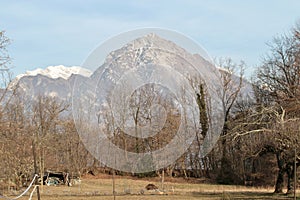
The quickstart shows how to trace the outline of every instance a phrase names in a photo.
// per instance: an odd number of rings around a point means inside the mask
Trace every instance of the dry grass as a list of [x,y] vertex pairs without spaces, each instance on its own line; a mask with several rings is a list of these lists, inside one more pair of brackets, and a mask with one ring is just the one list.
[[[162,190],[161,185],[158,178],[152,179],[134,179],[122,177],[117,177],[115,182],[116,184],[116,192],[117,196],[116,199],[125,200],[172,200],[205,199],[203,200],[214,199],[288,199],[288,197],[283,195],[279,196],[274,196],[272,193],[274,188],[259,188],[239,186],[235,186],[221,185],[189,183],[181,179],[176,182],[169,180],[164,184],[164,193],[152,191],[153,192],[145,191],[145,187],[148,183],[152,183],[158,186]],[[64,186],[43,186],[41,189],[41,199],[52,200],[60,199],[61,200],[113,200],[112,191],[112,179],[108,177],[95,178],[91,177],[82,178],[82,182],[78,185],[70,187]],[[19,199],[21,200],[29,200],[29,194],[25,194],[27,195]],[[35,194],[33,200],[37,199]],[[9,196],[13,198],[13,195]]]

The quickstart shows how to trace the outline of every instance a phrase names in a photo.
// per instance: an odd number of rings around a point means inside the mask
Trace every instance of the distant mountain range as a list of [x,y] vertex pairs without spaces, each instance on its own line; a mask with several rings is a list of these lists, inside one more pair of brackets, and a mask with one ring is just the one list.
[[[139,66],[150,64],[157,64],[161,65],[174,66],[174,70],[176,70],[183,74],[187,72],[193,74],[193,66],[198,66],[206,74],[212,73],[210,69],[212,64],[197,54],[191,54],[171,41],[162,38],[154,34],[150,34],[137,39],[125,45],[121,48],[111,52],[106,58],[104,63],[94,72],[78,66],[67,67],[62,65],[54,66],[50,66],[45,69],[38,69],[21,74],[16,76],[9,86],[10,89],[18,85],[18,92],[26,94],[27,98],[33,98],[39,95],[44,95],[58,98],[65,101],[71,101],[72,92],[75,81],[85,83],[89,80],[89,85],[94,87],[98,82],[99,77],[101,74],[102,82],[101,88],[105,90],[110,90],[119,77],[129,68],[135,68]],[[251,85],[245,81],[244,86],[241,92],[243,97],[250,96],[254,97]],[[190,66],[186,66],[187,60]],[[210,80],[212,83],[218,80]]]
[[23,95],[27,98],[33,98],[39,95],[43,95],[53,97],[57,97],[58,99],[70,101],[72,91],[75,79],[85,78],[90,76],[92,73],[87,69],[77,66],[68,67],[61,65],[56,66],[50,66],[45,69],[38,68],[38,69],[31,71],[27,71],[26,73],[17,75],[13,80],[8,87],[11,90],[16,87],[17,88],[17,92]]

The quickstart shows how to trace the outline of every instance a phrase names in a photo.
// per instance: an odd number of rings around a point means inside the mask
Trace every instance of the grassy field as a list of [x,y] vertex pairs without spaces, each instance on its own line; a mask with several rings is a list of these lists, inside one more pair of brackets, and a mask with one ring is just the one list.
[[[272,195],[273,188],[259,188],[239,186],[217,185],[192,182],[194,183],[188,182],[182,179],[167,179],[164,185],[164,192],[160,192],[162,188],[159,178],[149,179],[134,179],[122,177],[116,177],[115,183],[116,199],[125,200],[177,200],[201,199],[205,200],[224,199],[293,199],[285,195]],[[82,179],[81,183],[71,187],[63,186],[44,186],[41,188],[41,200],[56,200],[58,199],[63,200],[113,200],[112,189],[112,181],[111,177],[103,177],[99,178],[91,177],[86,177]],[[150,183],[152,183],[159,187],[160,191],[146,191],[145,186]],[[28,200],[31,191],[19,200]],[[33,200],[37,199],[35,192],[32,199]],[[10,195],[12,198],[20,192],[16,192],[15,195]]]

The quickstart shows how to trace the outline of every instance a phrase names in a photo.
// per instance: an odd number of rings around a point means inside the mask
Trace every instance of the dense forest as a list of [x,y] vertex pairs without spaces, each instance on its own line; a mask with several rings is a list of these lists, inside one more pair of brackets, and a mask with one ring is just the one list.
[[[163,171],[166,176],[191,178],[205,178],[221,184],[236,184],[256,186],[274,186],[275,193],[282,193],[285,186],[290,193],[294,188],[294,173],[300,164],[300,30],[300,26],[296,25],[289,33],[275,37],[269,44],[269,51],[265,55],[255,72],[249,80],[245,79],[244,70],[246,66],[243,62],[236,63],[229,58],[217,60],[216,64],[225,70],[221,74],[220,79],[222,86],[220,93],[224,109],[224,123],[221,136],[212,151],[203,158],[194,152],[200,152],[201,140],[205,135],[208,128],[206,92],[205,86],[200,83],[196,83],[194,88],[197,105],[201,114],[197,121],[202,127],[188,151],[172,165],[155,172],[129,175],[142,177],[147,176],[160,176]],[[39,96],[33,103],[26,102],[18,95],[17,88],[7,88],[11,80],[10,59],[7,50],[10,41],[3,30],[0,34],[0,62],[1,84],[0,109],[0,167],[2,171],[0,175],[0,187],[12,182],[19,187],[32,178],[34,173],[34,155],[36,155],[37,170],[41,175],[46,170],[65,171],[79,176],[91,171],[95,173],[99,171],[106,173],[111,173],[111,169],[105,167],[88,152],[81,141],[70,113],[71,105],[50,97]],[[149,141],[145,140],[136,141],[131,138],[126,138],[121,130],[113,130],[114,134],[111,140],[121,147],[131,151],[147,151],[146,143],[150,143],[151,149],[159,148],[169,141],[178,125],[178,118],[176,114],[168,113],[166,119],[166,126],[157,137],[153,138]],[[251,84],[253,88],[254,95],[252,100],[239,98],[244,84]],[[149,85],[148,91],[155,91],[155,88]],[[116,171],[121,175],[126,173]],[[143,94],[142,90],[139,94]]]

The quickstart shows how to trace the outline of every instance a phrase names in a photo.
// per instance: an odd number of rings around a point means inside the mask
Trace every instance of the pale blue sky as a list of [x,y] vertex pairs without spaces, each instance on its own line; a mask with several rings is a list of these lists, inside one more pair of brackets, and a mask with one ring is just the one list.
[[203,46],[211,57],[232,57],[235,61],[244,60],[248,66],[247,73],[250,74],[255,66],[259,65],[262,56],[268,49],[266,42],[270,41],[273,36],[287,32],[300,18],[300,0],[254,0],[250,1],[234,0],[211,0],[181,0],[155,0],[149,1],[138,0],[134,1],[116,0],[101,1],[95,0],[70,1],[54,0],[49,1],[17,0],[0,0],[0,30],[6,30],[8,37],[12,39],[12,43],[9,48],[9,54],[13,58],[14,74],[17,74],[40,67],[44,68],[50,65],[57,65],[62,64],[68,66],[81,65],[93,49],[110,37],[129,30],[146,27],[154,27],[165,28],[178,31],[190,37]]

